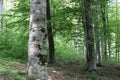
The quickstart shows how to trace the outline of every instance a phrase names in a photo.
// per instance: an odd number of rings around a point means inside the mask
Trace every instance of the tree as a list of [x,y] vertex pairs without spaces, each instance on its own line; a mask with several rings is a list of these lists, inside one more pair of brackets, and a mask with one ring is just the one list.
[[49,48],[49,63],[51,64],[55,63],[55,53],[54,42],[52,30],[51,21],[50,22],[51,18],[50,4],[50,0],[47,0],[47,18],[48,22],[47,29],[48,34]]
[[2,28],[2,19],[3,7],[3,0],[0,0],[0,31]]
[[46,24],[47,26],[46,17],[46,0],[31,0],[30,4],[31,2],[30,18],[29,36],[28,51],[28,68],[27,70],[28,76],[30,79],[39,80],[47,80],[47,62],[46,57],[47,59],[46,52],[46,43],[47,35]]
[[103,27],[103,40],[102,42],[103,52],[105,62],[107,59],[107,21],[106,8],[107,0],[105,0],[101,2],[101,12],[102,16],[101,14],[103,26],[102,29]]
[[119,22],[117,21],[119,21],[118,10],[119,12],[118,7],[118,0],[116,0],[116,36],[115,40],[116,38],[115,45],[116,50],[116,54],[115,58],[116,56],[115,61],[118,61],[119,63],[119,59],[120,49],[119,44],[120,46],[119,42],[120,44],[119,38],[120,40],[119,31],[120,33],[119,29],[120,30],[119,26]]
[[97,57],[97,65],[100,66],[101,66],[101,62],[100,49],[100,40],[99,36],[100,38],[99,29],[99,16],[98,18],[99,14],[98,12],[99,6],[98,2],[99,4],[98,0],[96,0],[95,3],[95,21],[94,19],[95,25],[94,29],[95,33],[95,50]]
[[96,57],[94,49],[94,36],[93,32],[94,34],[93,29],[92,21],[91,10],[91,0],[84,0],[84,4],[85,14],[85,26],[84,27],[85,37],[86,41],[85,39],[86,47],[87,48],[86,51],[87,64],[88,66],[87,67],[88,71],[93,71],[97,69],[96,66]]

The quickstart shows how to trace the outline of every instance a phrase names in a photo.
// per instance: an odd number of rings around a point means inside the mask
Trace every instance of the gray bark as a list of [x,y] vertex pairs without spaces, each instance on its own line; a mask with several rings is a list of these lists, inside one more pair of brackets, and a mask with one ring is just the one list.
[[115,42],[116,46],[115,44],[116,48],[116,59],[115,57],[116,61],[120,62],[119,61],[119,42],[120,44],[119,40],[120,36],[119,35],[119,24],[118,20],[119,22],[118,14],[119,10],[118,9],[118,0],[116,0],[116,44]]
[[2,28],[2,19],[3,7],[3,0],[0,0],[0,32]]
[[[84,32],[84,42],[83,40],[84,44],[84,52],[83,50],[85,60],[87,60],[87,55],[86,57],[87,52],[87,48],[86,39],[86,34],[85,33],[87,33],[85,29],[86,24],[85,21],[85,9],[84,7],[81,13],[83,14],[81,14],[82,18],[82,23]],[[80,7],[84,6],[84,0],[82,0],[82,6]]]
[[94,49],[94,35],[92,21],[91,10],[92,12],[91,7],[91,0],[84,0],[85,14],[85,23],[84,30],[86,38],[85,36],[86,40],[85,39],[86,44],[86,49],[87,47],[86,51],[87,49],[86,53],[88,54],[86,54],[87,58],[87,64],[88,66],[87,67],[88,71],[92,71],[97,70],[96,63],[96,55]]
[[96,10],[95,15],[95,28],[94,26],[95,30],[95,39],[96,45],[95,43],[96,47],[95,45],[95,50],[97,57],[97,65],[100,66],[101,66],[101,62],[100,49],[100,40],[99,35],[100,37],[99,32],[99,26],[98,22],[99,24],[98,20],[99,22],[98,14],[99,16],[98,11],[99,7],[98,4],[98,0],[96,0],[95,3],[96,3],[95,6],[95,12]]
[[77,54],[80,54],[80,38],[79,25],[79,17],[76,22],[76,36],[75,41],[77,52]]
[[28,53],[28,66],[27,68],[28,78],[34,80],[46,80],[48,79],[47,70],[47,62],[46,58],[47,60],[46,47],[47,33],[46,24],[47,26],[46,17],[46,0],[31,0],[30,3],[31,3],[30,16],[30,20],[29,35]]
[[106,16],[107,18],[106,13],[106,5],[107,1],[105,0],[101,3],[101,11],[102,15],[103,29],[103,47],[102,45],[103,49],[104,60],[107,61],[107,45],[106,47],[107,43],[107,21]]

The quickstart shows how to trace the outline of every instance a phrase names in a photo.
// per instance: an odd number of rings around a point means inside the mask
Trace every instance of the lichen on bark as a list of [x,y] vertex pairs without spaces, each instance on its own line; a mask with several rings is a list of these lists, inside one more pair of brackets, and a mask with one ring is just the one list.
[[28,77],[29,79],[38,80],[47,80],[47,62],[46,45],[47,35],[46,35],[47,33],[46,28],[47,24],[46,19],[46,0],[31,0],[30,18],[30,22],[29,35],[28,53],[28,65],[27,69]]

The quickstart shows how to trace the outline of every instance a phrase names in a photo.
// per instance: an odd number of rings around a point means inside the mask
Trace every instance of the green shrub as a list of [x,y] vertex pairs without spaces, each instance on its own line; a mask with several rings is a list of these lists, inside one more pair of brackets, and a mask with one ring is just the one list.
[[[80,51],[78,55],[77,50],[78,49],[76,49],[74,44],[72,42],[70,43],[66,43],[63,37],[58,38],[60,37],[56,37],[55,40],[55,49],[56,59],[64,61],[72,61],[79,60],[84,57],[83,56],[82,48],[80,48]],[[70,46],[70,44],[71,44],[71,45]]]

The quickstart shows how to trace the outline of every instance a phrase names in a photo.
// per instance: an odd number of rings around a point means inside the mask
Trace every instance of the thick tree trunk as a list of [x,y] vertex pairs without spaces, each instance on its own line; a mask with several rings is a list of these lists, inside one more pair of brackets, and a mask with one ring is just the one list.
[[48,77],[47,72],[47,60],[46,60],[47,58],[46,47],[47,31],[46,26],[47,28],[46,24],[47,26],[46,17],[46,0],[31,0],[31,5],[30,16],[30,20],[29,37],[28,52],[28,67],[27,71],[29,79],[30,80],[30,79],[35,80],[48,80],[47,77]]
[[3,0],[0,0],[0,32],[2,28],[2,19],[3,7]]
[[54,42],[52,30],[51,21],[50,22],[51,18],[50,6],[50,2],[51,1],[47,0],[47,18],[48,22],[47,29],[48,34],[49,48],[49,62],[50,64],[54,64],[55,62],[55,53]]
[[84,29],[86,30],[84,30],[86,35],[86,39],[87,53],[86,57],[87,55],[87,60],[88,68],[87,66],[88,70],[89,71],[93,71],[97,69],[96,66],[96,57],[94,49],[94,34],[92,22],[91,9],[91,0],[84,0],[85,14],[85,25],[87,25],[83,27],[86,27]]

